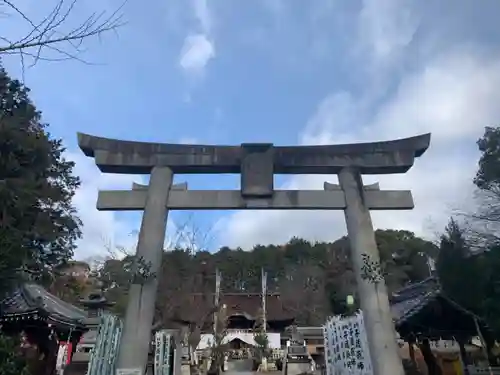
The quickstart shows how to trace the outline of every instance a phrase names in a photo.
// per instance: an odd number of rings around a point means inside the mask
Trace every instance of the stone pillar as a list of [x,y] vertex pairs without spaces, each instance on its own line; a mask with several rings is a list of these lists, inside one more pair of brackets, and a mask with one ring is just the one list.
[[151,265],[150,271],[158,276],[150,279],[143,284],[131,284],[125,320],[119,351],[117,366],[117,375],[121,369],[135,370],[137,374],[143,374],[145,370],[151,341],[152,340],[151,331],[154,315],[159,273],[161,269],[162,258],[168,212],[167,206],[170,189],[172,185],[173,173],[169,167],[154,167],[151,173],[146,202],[141,225],[136,255]]
[[402,362],[399,356],[394,326],[390,310],[387,288],[383,279],[376,282],[370,281],[364,277],[363,266],[364,262],[363,255],[367,255],[371,262],[381,262],[376,242],[369,210],[365,204],[363,184],[361,176],[359,172],[350,168],[345,168],[338,175],[340,186],[344,192],[347,205],[344,211],[351,251],[351,257],[355,271],[360,303],[363,313],[372,366],[374,375],[404,375]]

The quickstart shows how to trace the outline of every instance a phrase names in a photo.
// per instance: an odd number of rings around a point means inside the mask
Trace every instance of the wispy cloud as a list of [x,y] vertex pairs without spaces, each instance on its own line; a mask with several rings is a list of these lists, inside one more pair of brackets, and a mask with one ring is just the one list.
[[[358,90],[335,88],[321,101],[305,126],[298,142],[302,144],[330,144],[393,139],[428,132],[433,134],[431,147],[409,172],[403,175],[365,177],[365,183],[380,182],[383,189],[411,189],[415,200],[415,210],[403,212],[377,212],[373,214],[374,225],[379,228],[402,228],[429,237],[442,230],[450,215],[469,208],[472,200],[472,179],[476,167],[478,153],[474,142],[482,133],[484,126],[498,122],[500,111],[497,104],[500,98],[497,88],[500,84],[500,49],[498,45],[484,47],[479,40],[473,45],[464,45],[453,40],[444,41],[431,53],[421,54],[417,47],[413,48],[418,29],[422,27],[420,11],[428,11],[424,24],[429,35],[436,30],[452,33],[452,26],[469,16],[464,12],[446,26],[441,18],[432,20],[429,9],[415,9],[421,3],[405,1],[384,0],[375,4],[367,1],[353,20],[358,26],[357,38],[353,43],[359,58],[353,66],[352,73],[356,81],[371,81],[371,87]],[[228,246],[249,248],[258,243],[282,243],[295,236],[316,240],[334,240],[345,233],[345,224],[342,212],[310,211],[293,212],[287,211],[242,211],[221,219],[216,228],[223,228],[220,233],[220,243]],[[287,180],[281,187],[291,189],[321,189],[324,181],[335,182],[336,176],[296,176]],[[411,64],[407,64],[407,58],[415,57]],[[419,40],[421,44],[429,45],[427,40]],[[348,56],[352,47],[344,52]]]
[[216,55],[215,42],[213,36],[213,23],[211,11],[208,7],[207,0],[191,0],[191,10],[196,20],[196,25],[188,34],[185,38],[179,57],[179,66],[188,74],[198,76],[203,75],[204,71],[210,60],[214,59]]
[[394,0],[383,0],[375,2],[367,0],[363,0],[363,5],[358,18],[358,40],[360,49],[365,58],[368,56],[370,60],[370,65],[380,68],[380,65],[391,65],[394,61],[412,41],[419,25],[419,16],[416,7],[412,7],[411,2]]
[[[486,2],[479,7],[466,0],[445,0],[438,2],[424,2],[417,0],[341,1],[335,0],[299,1],[267,0],[235,2],[231,0],[154,0],[145,7],[139,2],[128,2],[124,12],[129,23],[118,32],[121,37],[99,43],[88,40],[86,57],[105,65],[89,66],[77,62],[45,63],[28,70],[27,79],[33,100],[41,110],[55,137],[63,137],[82,183],[74,202],[85,225],[77,254],[81,257],[103,252],[104,240],[130,247],[135,246],[129,233],[140,228],[141,212],[98,212],[95,208],[97,189],[129,189],[132,182],[147,182],[141,177],[101,174],[92,159],[84,157],[75,145],[75,131],[124,139],[169,142],[238,144],[244,141],[269,141],[280,144],[329,144],[390,139],[429,131],[433,133],[431,147],[408,174],[364,179],[366,183],[379,181],[384,189],[409,189],[413,191],[416,206],[414,211],[373,213],[374,223],[381,228],[405,228],[427,236],[442,229],[453,209],[467,204],[478,154],[474,143],[485,125],[497,124],[500,116],[498,88],[500,84],[500,39],[495,32],[500,4],[494,1]],[[250,247],[256,243],[281,243],[293,236],[330,241],[346,233],[342,212],[245,211],[236,213],[196,212],[196,227],[220,219],[217,244]],[[182,176],[191,188],[239,188],[237,176]],[[283,188],[321,189],[324,180],[335,182],[335,176],[302,176],[284,179],[281,175],[276,182]],[[171,212],[167,237],[171,239],[177,230],[171,222],[181,223],[186,212]],[[29,11],[37,19],[45,13],[47,4],[43,3]],[[12,75],[20,69],[10,58],[2,61]],[[122,0],[109,0],[98,6],[112,8]],[[8,36],[24,35],[12,25]]]

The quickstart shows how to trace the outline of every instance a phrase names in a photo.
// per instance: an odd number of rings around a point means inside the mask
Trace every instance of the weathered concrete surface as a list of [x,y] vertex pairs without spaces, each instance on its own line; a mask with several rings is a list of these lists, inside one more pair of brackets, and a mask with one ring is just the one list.
[[274,149],[272,144],[242,144],[241,177],[241,195],[245,197],[254,197],[258,198],[269,197],[273,196],[274,186]]
[[238,360],[229,360],[227,363],[227,371],[224,372],[228,373],[226,372],[233,373],[252,373],[253,361],[252,359],[240,359]]
[[182,364],[180,374],[174,374],[177,375],[191,375],[191,371],[190,366],[189,364]]
[[173,367],[174,365],[173,371],[173,375],[182,375],[182,368],[183,364],[182,357],[182,346],[181,348],[179,344],[175,344],[178,346],[174,349],[174,360]]
[[307,373],[311,373],[311,365],[309,361],[292,361],[294,362],[289,361],[286,365],[287,366],[286,373],[288,375],[297,375]]
[[[328,182],[324,182],[324,190],[330,190],[328,191],[338,190],[342,190],[341,186],[338,184],[333,184]],[[366,190],[380,190],[380,186],[379,183],[376,183],[368,185],[363,185],[363,189]]]
[[364,261],[363,256],[368,255],[370,262],[381,263],[369,210],[365,203],[370,190],[364,190],[361,176],[357,170],[346,169],[339,173],[339,182],[344,192],[348,206],[344,209],[352,259],[354,267],[361,308],[363,313],[373,370],[373,375],[405,375],[396,341],[396,336],[391,314],[386,286],[383,277],[379,280],[373,281],[366,279],[363,271]]
[[[171,190],[168,200],[168,209],[173,210],[187,209],[185,210],[232,209],[322,209],[342,210],[346,208],[345,193],[341,190],[323,191],[319,190],[275,191],[272,197],[268,199],[246,199],[240,195],[240,191],[222,190],[203,190],[181,191]],[[102,211],[118,210],[123,211],[143,210],[145,206],[147,197],[147,191],[138,190],[126,191],[99,191],[97,208]],[[413,209],[414,205],[412,196],[410,191],[394,191],[366,190],[365,195],[367,207],[372,210],[390,210]]]
[[[143,284],[131,284],[128,302],[116,369],[145,369],[148,358],[149,349],[158,281],[158,277],[152,277]],[[166,229],[166,222],[168,213],[167,204],[173,177],[172,171],[165,167],[156,167],[152,170],[148,190],[140,192],[146,195],[144,210],[138,242],[136,255],[143,258],[150,266],[150,271],[158,275],[160,268]]]
[[[183,182],[185,183],[173,184],[170,188],[170,190],[184,191],[188,189],[188,186],[187,182]],[[132,190],[146,190],[148,189],[148,185],[140,184],[134,182],[132,185]]]
[[[78,143],[85,155],[93,158],[102,172],[133,174],[148,174],[154,166],[168,166],[176,173],[240,173],[244,154],[244,146],[187,145],[124,141],[104,138],[78,133]],[[404,173],[412,167],[415,158],[421,156],[428,148],[430,141],[430,133],[419,136],[392,141],[338,145],[273,147],[273,174],[336,174],[346,167],[355,167],[364,174]]]

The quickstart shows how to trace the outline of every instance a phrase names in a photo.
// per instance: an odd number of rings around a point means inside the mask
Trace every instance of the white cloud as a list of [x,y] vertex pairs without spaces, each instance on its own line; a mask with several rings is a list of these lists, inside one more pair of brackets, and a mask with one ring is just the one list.
[[202,74],[209,61],[216,57],[215,43],[213,36],[213,22],[211,13],[206,0],[192,0],[191,5],[197,24],[196,31],[192,31],[185,37],[179,58],[179,65],[186,73],[198,76]]
[[187,72],[197,74],[197,75],[202,74],[206,66],[211,59],[215,57],[215,49],[212,41],[208,39],[207,35],[203,34],[195,34],[186,36],[181,52],[179,62],[180,66]]
[[200,24],[201,30],[206,33],[210,33],[212,28],[212,22],[213,24],[211,13],[208,7],[207,0],[193,0],[192,5],[195,16]]
[[185,138],[181,138],[178,143],[183,144],[199,144],[199,140],[193,137],[183,137]]
[[[413,133],[432,131],[435,141],[441,141],[443,137],[448,141],[477,135],[477,130],[482,128],[499,118],[500,110],[497,104],[499,99],[498,88],[500,84],[500,54],[493,56],[482,56],[474,50],[465,49],[451,52],[438,57],[423,68],[420,72],[406,77],[399,86],[396,100],[384,107],[379,113],[376,126],[385,130],[385,134],[407,135]],[[401,119],[405,119],[405,124],[397,124]]]
[[[412,47],[419,25],[419,15],[410,11],[406,2],[384,0],[376,5],[366,1],[357,21],[357,43],[352,43],[367,70],[359,73],[358,81],[364,81],[363,73],[380,74],[379,81],[383,87],[378,95],[372,92],[373,81],[367,91],[334,91],[317,105],[299,138],[300,144],[329,144],[390,139],[431,131],[433,135],[430,149],[408,174],[365,178],[366,183],[380,181],[382,189],[412,189],[416,206],[412,212],[373,212],[375,226],[382,228],[405,228],[429,236],[442,229],[453,210],[465,207],[470,203],[471,182],[476,166],[475,140],[481,135],[484,126],[498,123],[500,108],[497,104],[500,98],[500,55],[470,45],[460,48],[440,43],[440,50],[420,56]],[[293,236],[322,240],[333,240],[346,233],[343,212],[308,211],[241,211],[225,217],[216,224],[218,242],[223,245],[249,247],[257,243],[283,243]],[[127,234],[139,229],[140,221],[124,220],[115,212],[96,212],[97,189],[129,188],[132,182],[138,180],[133,176],[100,174],[92,159],[77,153],[69,156],[77,162],[76,174],[81,176],[83,183],[75,199],[75,203],[85,224],[84,235],[77,253],[78,257],[100,252],[103,246],[102,237],[112,238],[116,243],[126,244],[133,240]],[[193,1],[191,10],[198,23],[187,36],[178,62],[185,72],[197,76],[203,73],[206,66],[216,55],[213,32],[213,20],[205,1]],[[336,176],[298,176],[288,180],[281,188],[298,189],[321,189],[325,180],[335,182]],[[415,59],[409,68],[402,63],[409,56]],[[168,231],[171,235],[177,230],[171,222]],[[185,143],[195,143],[184,138]]]
[[103,174],[98,170],[93,158],[88,158],[80,152],[68,152],[66,157],[76,163],[74,173],[81,178],[81,186],[76,193],[73,202],[83,223],[83,235],[78,243],[78,247],[74,256],[79,259],[95,256],[107,256],[106,245],[113,247],[117,245],[129,248],[135,244],[135,236],[130,234],[139,229],[132,222],[125,220],[119,220],[117,212],[101,212],[96,209],[98,190],[126,189],[130,189],[133,182],[143,182],[140,176],[113,174]]
[[[431,147],[407,174],[365,177],[366,184],[379,181],[383,189],[412,189],[415,202],[415,210],[400,212],[373,212],[374,225],[379,228],[398,228],[411,230],[421,235],[431,237],[442,230],[450,215],[459,210],[466,210],[472,201],[472,179],[475,172],[478,154],[474,144],[486,125],[497,124],[500,114],[498,87],[500,83],[500,50],[488,53],[478,48],[450,46],[438,51],[402,74],[394,90],[381,99],[370,91],[357,96],[349,92],[334,92],[322,101],[306,125],[299,141],[303,144],[328,144],[384,140],[432,132]],[[307,211],[240,211],[219,221],[220,244],[248,248],[258,243],[282,243],[295,236],[316,240],[333,240],[346,233],[343,212]],[[369,73],[382,64],[397,66],[400,56],[411,42],[418,24],[413,23],[415,19],[400,2],[386,1],[373,7],[367,1],[359,17],[365,23],[358,44],[363,46]],[[321,189],[325,180],[336,182],[336,176],[297,176],[288,180],[282,188]]]
[[349,92],[338,92],[326,97],[318,106],[315,112],[307,124],[300,140],[302,144],[326,144],[331,143],[331,135],[334,130],[335,136],[334,143],[345,143],[353,141],[352,130],[360,124],[364,123],[363,110],[364,105],[359,101],[356,101]]
[[[80,177],[81,185],[73,199],[73,203],[83,224],[82,238],[78,242],[74,258],[88,260],[93,258],[102,259],[109,256],[111,251],[116,257],[126,255],[119,249],[123,248],[127,254],[135,253],[141,221],[142,211],[132,217],[121,215],[116,211],[103,212],[96,209],[98,190],[127,190],[131,188],[133,182],[147,184],[143,176],[120,174],[104,174],[100,172],[95,164],[94,159],[88,157],[79,152],[66,152],[66,158],[75,162],[74,174]],[[181,231],[170,217],[167,224],[164,248],[170,248],[178,244],[180,233],[184,233],[187,229],[183,227]]]
[[408,46],[412,41],[418,26],[418,17],[416,13],[416,7],[411,7],[412,3],[408,1],[392,0],[383,0],[375,2],[367,0],[364,0],[362,9],[358,18],[358,27],[360,48],[368,55],[371,60],[370,63],[377,66],[391,62],[401,50]]

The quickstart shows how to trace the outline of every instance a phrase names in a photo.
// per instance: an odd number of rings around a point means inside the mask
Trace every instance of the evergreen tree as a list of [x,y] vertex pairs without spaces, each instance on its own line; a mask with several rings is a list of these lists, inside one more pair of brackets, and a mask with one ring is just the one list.
[[4,335],[0,333],[0,373],[3,375],[30,375],[29,369],[25,359],[20,354],[21,349],[21,345],[20,341],[18,337],[12,337]]
[[41,115],[29,98],[29,90],[18,81],[9,77],[4,69],[0,67],[0,285],[5,289],[17,277],[19,268],[26,267],[44,277],[50,275],[53,269],[66,261],[72,256],[76,241],[81,235],[80,228],[81,224],[72,205],[72,199],[80,182],[78,178],[72,174],[74,163],[65,159],[63,154],[65,150],[61,140],[52,138],[47,130],[47,125],[42,122]]
[[487,247],[497,246],[500,242],[500,127],[486,127],[484,134],[477,142],[478,148],[481,154],[476,175],[473,181],[478,189],[476,196],[476,200],[477,206],[474,211],[470,216],[470,221],[471,225],[469,237],[473,240],[473,245],[479,249]]
[[267,337],[266,331],[264,313],[264,311],[261,307],[258,311],[257,317],[254,327],[254,340],[257,345],[257,349],[259,358],[260,359],[266,355],[266,351],[268,350],[269,342],[268,335]]
[[456,302],[470,304],[466,296],[462,295],[464,284],[469,280],[459,276],[465,274],[470,265],[468,261],[469,250],[466,245],[463,231],[454,219],[450,219],[449,223],[445,230],[445,233],[441,236],[439,253],[436,264],[437,271],[440,282],[446,294],[456,301]]
[[478,307],[479,309],[478,314],[484,318],[492,329],[497,340],[500,338],[500,254],[500,246],[495,246],[486,252],[478,256],[477,261],[481,263],[479,267],[482,284],[482,289],[480,292],[480,299]]
[[485,295],[486,287],[488,280],[489,267],[483,260],[483,254],[475,254],[471,252],[467,243],[464,229],[452,218],[441,238],[439,253],[436,265],[439,280],[445,293],[456,302],[479,315],[484,315],[481,306]]
[[486,127],[484,134],[477,142],[478,148],[481,153],[481,156],[478,165],[478,170],[474,179],[474,183],[479,189],[498,192],[500,189],[500,127]]

